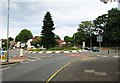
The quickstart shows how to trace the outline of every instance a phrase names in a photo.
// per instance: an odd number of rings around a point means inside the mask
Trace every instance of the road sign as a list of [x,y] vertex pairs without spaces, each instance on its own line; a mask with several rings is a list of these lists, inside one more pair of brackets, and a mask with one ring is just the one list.
[[0,62],[6,62],[7,60],[7,51],[1,51],[0,54]]
[[100,35],[98,35],[97,38],[97,42],[102,42],[103,41],[103,37]]

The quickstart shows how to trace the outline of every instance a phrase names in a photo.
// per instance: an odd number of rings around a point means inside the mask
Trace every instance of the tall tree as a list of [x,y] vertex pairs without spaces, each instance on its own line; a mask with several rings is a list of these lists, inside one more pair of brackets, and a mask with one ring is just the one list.
[[42,29],[42,30],[41,34],[42,32],[41,36],[42,34],[42,39],[41,43],[44,47],[48,49],[48,48],[55,47],[57,43],[56,43],[55,39],[55,35],[52,31],[55,29],[54,26],[54,25],[50,12],[47,12],[44,17]]
[[120,42],[120,9],[119,11],[116,7],[116,9],[114,8],[108,11],[108,19],[106,31],[107,35],[109,36],[111,41],[116,41],[116,43]]
[[[80,33],[76,33],[81,35],[81,37],[80,37],[82,41],[85,40],[89,39],[90,45],[91,48],[92,46],[92,38],[91,38],[93,33],[94,23],[93,25],[92,21],[82,21],[79,25],[78,32]],[[80,41],[79,40],[79,42],[80,42]]]
[[97,17],[94,21],[95,27],[98,28],[102,29],[103,31],[103,38],[105,39],[103,39],[105,43],[106,46],[110,45],[109,46],[116,44],[114,45],[118,46],[119,44],[118,43],[120,40],[120,22],[119,24],[120,20],[120,10],[116,9],[118,8],[114,8],[110,10],[109,9],[108,14],[104,14],[100,16]]
[[66,43],[67,43],[72,41],[72,37],[66,36],[65,35],[64,40]]
[[25,43],[30,39],[33,37],[33,36],[30,30],[24,29],[16,36],[15,41],[18,42],[16,41],[20,41],[24,43]]

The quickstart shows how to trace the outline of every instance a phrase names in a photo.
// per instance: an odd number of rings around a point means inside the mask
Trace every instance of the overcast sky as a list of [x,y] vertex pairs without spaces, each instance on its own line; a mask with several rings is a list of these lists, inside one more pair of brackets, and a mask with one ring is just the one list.
[[[89,20],[93,20],[99,16],[103,14],[106,14],[108,10],[109,10],[112,8],[117,8],[118,5],[117,2],[116,2],[105,4],[101,2],[99,1],[101,0],[27,0],[21,1],[23,0],[9,0],[11,1],[10,4],[10,31],[9,36],[15,38],[18,33],[23,29],[27,29],[32,31],[33,36],[38,36],[41,34],[41,30],[43,25],[43,20],[44,16],[48,10],[51,13],[53,21],[54,21],[55,28],[54,33],[60,36],[62,40],[66,34],[67,36],[71,36],[76,32],[78,28],[78,24],[80,24],[82,20],[83,21]],[[7,30],[7,0],[1,0],[0,5],[0,39],[3,38],[7,38],[7,34],[6,36]]]

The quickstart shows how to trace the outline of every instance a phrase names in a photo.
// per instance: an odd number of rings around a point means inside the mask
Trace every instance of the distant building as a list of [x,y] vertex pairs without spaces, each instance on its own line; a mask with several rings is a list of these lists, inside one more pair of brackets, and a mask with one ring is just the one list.
[[61,46],[66,45],[66,42],[65,41],[60,39],[56,39],[56,40],[58,44],[58,46],[63,47]]

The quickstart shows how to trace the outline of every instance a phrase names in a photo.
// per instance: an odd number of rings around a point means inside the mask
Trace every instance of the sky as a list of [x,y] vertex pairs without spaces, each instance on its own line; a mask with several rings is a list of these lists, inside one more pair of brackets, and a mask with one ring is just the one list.
[[[117,2],[113,2],[113,3],[108,2],[108,4],[103,4],[105,3],[100,2],[100,0],[10,0],[10,15],[9,22],[10,20],[9,31],[9,37],[15,38],[20,32],[21,30],[26,29],[30,30],[32,32],[33,36],[40,36],[43,24],[43,20],[44,16],[48,10],[50,12],[53,20],[55,29],[53,32],[57,35],[59,35],[61,39],[64,39],[64,36],[68,36],[72,37],[72,36],[76,31],[77,33],[78,26],[81,22],[82,21],[88,21],[93,20],[99,16],[103,14],[106,14],[108,10],[109,10],[112,8],[117,8],[118,4]],[[7,8],[7,0],[0,0],[0,39],[6,39],[7,37],[7,13],[8,15]]]

